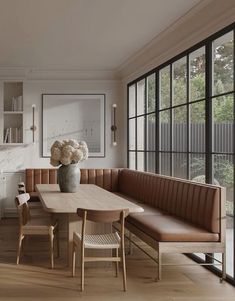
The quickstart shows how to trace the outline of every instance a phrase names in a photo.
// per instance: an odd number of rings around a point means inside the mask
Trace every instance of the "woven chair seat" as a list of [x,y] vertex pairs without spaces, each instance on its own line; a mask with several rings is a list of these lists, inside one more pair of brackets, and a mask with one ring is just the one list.
[[[84,244],[85,244],[85,248],[88,248],[93,249],[91,248],[98,249],[115,249],[120,247],[120,237],[117,232],[113,233],[97,235],[85,235],[85,239]],[[74,241],[78,243],[79,244],[81,240],[81,235],[78,233],[74,233]]]

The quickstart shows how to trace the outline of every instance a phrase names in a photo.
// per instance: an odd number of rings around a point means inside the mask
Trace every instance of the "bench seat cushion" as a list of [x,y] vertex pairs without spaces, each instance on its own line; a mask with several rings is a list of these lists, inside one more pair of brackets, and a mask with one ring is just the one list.
[[161,215],[147,214],[132,214],[127,217],[126,221],[131,224],[132,224],[140,230],[146,233],[156,240],[162,242],[212,242],[219,241],[219,233],[212,233],[191,224],[175,217],[168,215]]

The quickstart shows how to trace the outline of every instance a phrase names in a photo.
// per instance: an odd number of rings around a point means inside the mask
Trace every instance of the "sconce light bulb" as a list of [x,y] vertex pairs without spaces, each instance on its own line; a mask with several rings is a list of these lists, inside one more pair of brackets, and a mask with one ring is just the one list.
[[112,107],[115,108],[117,107],[117,104],[113,104]]
[[117,141],[113,142],[113,146],[117,146],[117,142],[115,142]]
[[35,108],[37,106],[34,104],[32,104],[32,108]]

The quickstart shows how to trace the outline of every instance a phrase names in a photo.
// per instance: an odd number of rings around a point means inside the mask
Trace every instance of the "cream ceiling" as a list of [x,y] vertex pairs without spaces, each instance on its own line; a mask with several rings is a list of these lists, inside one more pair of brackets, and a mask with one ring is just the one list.
[[197,0],[0,0],[0,67],[16,67],[61,70],[115,70],[144,47],[148,43],[159,34],[184,15],[201,1]]

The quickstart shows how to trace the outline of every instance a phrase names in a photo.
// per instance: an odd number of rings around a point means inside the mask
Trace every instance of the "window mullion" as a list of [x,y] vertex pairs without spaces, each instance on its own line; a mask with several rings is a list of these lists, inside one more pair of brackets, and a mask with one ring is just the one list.
[[160,102],[160,90],[159,73],[159,69],[155,74],[155,117],[156,123],[155,121],[156,126],[155,131],[156,131],[155,140],[155,171],[156,173],[160,173],[161,168],[160,159],[160,152],[159,154],[160,146],[160,141],[161,137],[160,130],[160,120],[159,116]]
[[205,172],[206,180],[207,183],[212,183],[213,181],[213,162],[212,153],[213,135],[212,118],[213,120],[212,111],[212,103],[211,99],[212,95],[212,80],[213,76],[212,55],[212,42],[208,42],[205,49],[206,53],[206,92],[205,90],[206,98],[206,102],[205,106],[206,112],[206,121],[205,119],[206,129],[205,137],[206,143],[206,168]]
[[187,80],[187,100],[187,179],[190,179],[190,157],[189,153],[190,149],[190,134],[191,136],[190,127],[191,126],[190,123],[191,123],[190,116],[190,110],[189,101],[191,101],[190,96],[190,68],[189,53],[187,56],[187,63],[186,61],[187,67],[186,65],[187,71],[186,70],[187,74],[186,76]]
[[173,148],[173,118],[172,113],[173,95],[173,71],[172,64],[170,64],[170,109],[171,107],[170,112],[170,176],[173,176],[173,152],[172,154]]

